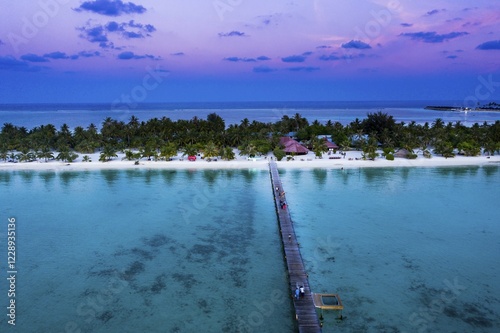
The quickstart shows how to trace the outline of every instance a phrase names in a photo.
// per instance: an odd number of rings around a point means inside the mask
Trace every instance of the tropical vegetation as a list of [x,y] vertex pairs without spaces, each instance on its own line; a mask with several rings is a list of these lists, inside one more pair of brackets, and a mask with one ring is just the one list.
[[266,123],[244,118],[240,123],[227,126],[222,118],[215,113],[209,114],[205,120],[195,117],[189,120],[180,120],[174,121],[166,117],[141,121],[133,115],[128,122],[120,121],[109,117],[103,120],[100,128],[94,124],[89,124],[86,128],[79,126],[72,130],[65,124],[58,129],[52,124],[41,125],[30,129],[10,123],[3,124],[0,133],[0,160],[25,162],[39,160],[47,161],[53,159],[69,162],[73,161],[81,154],[100,153],[99,161],[106,162],[117,157],[118,152],[124,153],[123,159],[134,161],[142,159],[170,161],[179,152],[187,156],[201,154],[207,159],[219,158],[230,160],[235,158],[233,148],[239,148],[240,154],[252,157],[272,152],[279,160],[286,156],[278,138],[294,131],[297,139],[309,143],[316,156],[321,156],[327,149],[322,140],[316,138],[320,135],[330,135],[341,151],[352,149],[360,150],[364,159],[376,159],[380,154],[387,159],[392,159],[396,150],[407,149],[409,158],[415,158],[419,152],[428,158],[433,153],[447,157],[452,157],[458,154],[473,156],[483,153],[489,155],[500,153],[500,121],[466,126],[460,122],[446,123],[440,117],[431,123],[418,124],[413,121],[409,123],[398,122],[391,116],[382,112],[369,113],[364,120],[357,119],[346,125],[331,121],[324,123],[315,120],[311,123],[298,113],[291,117],[285,115],[279,121]]

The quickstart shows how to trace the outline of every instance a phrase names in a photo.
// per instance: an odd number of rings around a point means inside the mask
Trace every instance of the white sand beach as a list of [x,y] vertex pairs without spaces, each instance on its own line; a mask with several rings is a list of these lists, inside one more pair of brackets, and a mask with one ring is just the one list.
[[[142,158],[137,166],[134,161],[121,160],[125,154],[119,153],[117,157],[107,162],[99,162],[99,153],[87,154],[92,162],[82,162],[83,153],[72,163],[67,163],[56,160],[12,163],[12,162],[0,162],[0,170],[65,170],[70,171],[112,169],[249,169],[267,169],[268,161],[273,155],[264,156],[249,160],[246,156],[239,156],[236,150],[236,159],[229,161],[219,159],[208,161],[198,157],[196,161],[188,161],[186,157],[179,154],[170,161],[149,161]],[[434,155],[430,158],[426,158],[419,154],[417,158],[412,160],[403,158],[396,158],[392,162],[382,157],[373,160],[362,160],[360,151],[347,151],[345,158],[338,154],[324,154],[322,158],[315,158],[314,153],[310,152],[306,155],[295,156],[292,160],[284,160],[277,162],[279,168],[294,169],[322,168],[329,169],[346,169],[376,167],[429,167],[485,165],[491,164],[500,165],[500,155],[490,156],[482,156],[469,157],[458,155],[452,158],[446,158]]]

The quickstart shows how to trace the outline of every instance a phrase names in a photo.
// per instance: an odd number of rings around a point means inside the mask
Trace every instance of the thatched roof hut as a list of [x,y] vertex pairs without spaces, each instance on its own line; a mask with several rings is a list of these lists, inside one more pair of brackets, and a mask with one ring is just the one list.
[[285,147],[284,149],[285,153],[290,154],[294,153],[295,154],[300,155],[304,155],[308,153],[309,151],[307,148],[301,145],[297,142],[293,142],[286,146]]
[[330,150],[338,150],[339,148],[339,146],[332,142],[328,140],[326,139],[328,138],[324,138],[325,143],[326,147]]
[[290,154],[303,155],[308,153],[310,151],[305,147],[303,146],[298,142],[288,137],[281,137],[280,140],[280,144],[284,146],[284,149],[283,149],[286,154]]
[[402,148],[403,149],[400,149],[396,152],[394,153],[394,157],[403,158],[407,158],[407,157],[410,152],[406,149]]
[[280,137],[279,141],[280,145],[285,146],[290,142],[296,142],[295,140],[290,137],[286,136],[282,136],[284,137]]

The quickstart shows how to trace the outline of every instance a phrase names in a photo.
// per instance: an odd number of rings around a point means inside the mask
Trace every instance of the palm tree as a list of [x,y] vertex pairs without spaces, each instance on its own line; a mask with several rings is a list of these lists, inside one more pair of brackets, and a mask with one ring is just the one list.
[[151,146],[149,147],[155,151],[155,152],[159,152],[160,147],[165,143],[157,136],[152,136],[154,137],[149,138],[147,142],[146,141],[146,146]]
[[15,126],[11,123],[4,123],[2,127],[1,132],[4,135],[8,135],[6,136],[12,135],[17,131],[17,127]]
[[432,128],[436,129],[440,129],[444,128],[444,120],[443,122],[442,118],[436,118],[436,119],[432,124]]
[[210,161],[212,157],[214,157],[218,156],[219,152],[219,150],[217,146],[211,141],[207,143],[203,149],[203,153],[205,158],[209,161]]
[[[363,130],[362,129],[358,129],[358,131],[352,136],[351,141],[353,141],[355,148],[360,149],[366,144],[366,141]],[[355,137],[355,141],[354,139]]]
[[23,162],[27,161],[27,153],[21,152],[20,152],[16,154],[16,160],[20,161],[18,162]]
[[[488,140],[484,145],[484,150],[485,154],[487,154],[493,156],[500,146],[500,143],[496,143],[492,140]],[[1,154],[0,156],[2,156]]]
[[124,151],[125,155],[122,159],[122,160],[126,160],[131,161],[136,159],[141,156],[139,155],[141,154],[137,154],[130,150],[126,150]]
[[362,158],[365,159],[375,160],[375,159],[379,154],[376,152],[377,148],[377,143],[375,137],[371,137],[366,144],[363,145],[362,150]]
[[60,148],[66,146],[73,147],[73,140],[71,132],[68,125],[67,124],[63,124],[60,130],[57,134],[57,140],[56,145]]
[[346,136],[342,141],[338,142],[339,148],[340,146],[341,151],[345,152],[350,150],[350,142],[348,138]]
[[75,153],[68,150],[67,148],[63,150],[59,152],[60,153],[56,156],[56,160],[61,160],[64,162],[73,162],[79,156]]
[[80,151],[78,152],[89,154],[94,153],[96,148],[97,148],[97,143],[86,139],[85,139],[79,143],[75,146],[75,150]]
[[228,129],[226,131],[227,135],[226,136],[226,144],[233,146],[237,146],[241,144],[243,139],[243,132],[235,125],[230,125]]
[[149,160],[151,160],[151,157],[154,157],[155,161],[156,159],[158,154],[155,148],[152,144],[145,144],[147,145],[140,150],[141,157],[145,157]]
[[86,134],[86,132],[84,128],[80,126],[78,126],[74,128],[73,134],[73,138],[75,145],[77,145],[81,142],[87,139]]
[[357,118],[349,124],[350,131],[353,133],[355,133],[363,130],[363,126],[361,121]]
[[197,154],[198,153],[198,149],[193,145],[192,144],[188,144],[182,149],[183,155],[181,156],[192,156]]
[[215,113],[211,113],[207,115],[207,124],[209,131],[214,133],[214,135],[216,135],[222,133],[225,129],[225,123],[223,119],[218,115]]
[[295,126],[296,131],[297,131],[302,128],[306,127],[309,125],[307,119],[302,117],[299,113],[296,113],[293,119],[295,123],[296,128]]
[[325,125],[326,129],[330,131],[331,130],[334,128],[334,122],[333,124],[332,120],[329,119],[326,123]]
[[435,147],[434,151],[436,154],[440,154],[444,157],[448,158],[449,157],[453,157],[455,156],[454,152],[454,148],[451,142],[447,141],[438,141],[435,145]]
[[69,158],[67,158],[68,163],[69,162],[73,162],[76,158],[77,159],[79,155],[73,152],[71,152],[69,156]]
[[54,147],[57,135],[57,131],[54,125],[49,124],[47,125],[41,125],[40,127],[36,128],[31,131],[30,139],[32,143],[32,148],[35,148],[35,145],[44,146]]
[[270,141],[267,139],[254,139],[256,140],[252,140],[248,143],[256,147],[255,148],[258,155],[264,155],[266,154],[273,149]]
[[177,146],[175,143],[171,142],[170,142],[161,147],[160,150],[160,156],[166,160],[169,161],[173,158],[172,157],[177,155]]
[[0,159],[2,159],[6,162],[9,156],[8,149],[7,151],[6,144],[5,146],[1,146],[0,149]]
[[133,115],[132,115],[127,125],[129,127],[135,130],[139,128],[139,121],[137,117]]
[[101,154],[100,153],[99,161],[106,162],[111,160],[112,158],[117,157],[116,150],[113,146],[109,145],[106,145],[103,150]]
[[41,149],[37,154],[38,158],[43,158],[47,163],[48,159],[54,159],[54,155],[50,148],[47,146],[45,146],[41,148]]
[[220,154],[223,159],[229,161],[229,160],[233,160],[235,157],[235,155],[233,149],[230,147],[225,147],[221,150]]
[[466,156],[475,156],[479,155],[481,151],[481,147],[475,142],[470,141],[466,141],[458,144],[457,148],[459,152],[463,153]]
[[248,155],[248,157],[254,157],[256,156],[258,151],[256,146],[255,145],[251,143],[248,143],[241,146],[239,148],[240,151],[239,156]]
[[315,154],[316,158],[321,158],[323,153],[329,152],[328,151],[328,149],[326,145],[326,139],[322,139],[314,138],[312,141],[312,147]]
[[137,135],[139,127],[139,122],[138,118],[133,115],[132,115],[129,121],[125,126],[123,135],[125,138],[126,142],[126,146],[130,148],[131,147],[134,140],[134,137]]
[[96,147],[100,145],[98,144],[100,141],[101,140],[100,135],[98,132],[98,130],[95,124],[91,123],[87,128],[86,133],[88,138],[90,142],[95,143],[96,143]]
[[115,120],[109,117],[107,117],[103,122],[101,130],[101,134],[104,142],[109,144],[111,143],[115,144],[118,142],[123,141],[124,137],[124,130],[125,126],[124,122]]
[[248,118],[243,118],[245,119],[241,120],[240,127],[241,128],[245,129],[249,127],[250,122]]
[[383,143],[382,138],[382,134],[384,131],[384,129],[388,129],[389,132],[393,133],[396,126],[395,119],[391,116],[386,113],[380,111],[375,113],[368,113],[367,118],[363,122],[363,129],[365,133],[373,133],[377,140]]

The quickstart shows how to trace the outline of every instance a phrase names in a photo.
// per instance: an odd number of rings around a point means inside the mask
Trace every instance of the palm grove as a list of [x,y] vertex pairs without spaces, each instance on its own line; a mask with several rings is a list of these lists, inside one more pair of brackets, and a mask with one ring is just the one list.
[[363,158],[374,159],[380,156],[393,160],[395,150],[405,149],[407,158],[416,158],[418,152],[430,158],[432,153],[452,158],[457,153],[469,156],[479,155],[483,152],[491,155],[500,152],[500,121],[490,124],[486,123],[464,126],[461,122],[447,123],[438,118],[433,122],[424,124],[397,122],[389,115],[381,112],[369,113],[364,120],[357,119],[346,125],[330,121],[323,124],[316,120],[311,123],[298,113],[291,117],[285,115],[276,123],[250,122],[246,117],[238,124],[232,124],[226,127],[223,119],[215,113],[209,114],[206,119],[193,118],[189,120],[181,120],[173,121],[166,117],[141,121],[133,115],[127,123],[107,117],[102,123],[100,130],[94,123],[85,128],[78,126],[72,130],[65,124],[58,129],[52,124],[38,126],[29,130],[9,123],[3,124],[0,135],[0,160],[26,162],[38,160],[48,161],[54,159],[72,163],[82,153],[84,161],[91,161],[88,155],[100,151],[100,161],[105,162],[117,157],[118,152],[124,152],[124,159],[131,160],[149,159],[169,161],[181,151],[185,155],[194,155],[200,152],[208,160],[215,157],[230,160],[235,158],[233,148],[239,148],[240,155],[255,156],[273,152],[277,159],[281,159],[285,154],[279,143],[279,137],[294,131],[297,139],[307,144],[319,158],[327,149],[323,140],[317,139],[318,135],[330,135],[342,151],[354,149],[363,151]]

